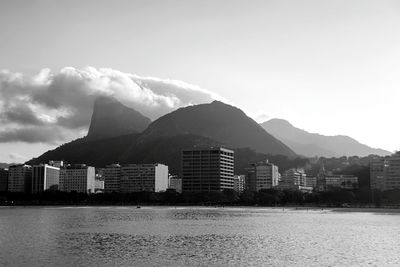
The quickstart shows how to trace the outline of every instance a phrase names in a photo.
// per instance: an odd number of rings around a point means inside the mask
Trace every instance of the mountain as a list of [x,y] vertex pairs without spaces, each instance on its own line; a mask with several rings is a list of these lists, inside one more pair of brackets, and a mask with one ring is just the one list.
[[350,137],[341,135],[333,136],[327,136],[315,133],[310,133],[304,130],[295,127],[286,120],[278,119],[272,119],[261,124],[264,129],[283,142],[297,153],[308,157],[319,156],[330,157],[353,156],[366,156],[373,154],[382,156],[391,154],[391,152],[380,149],[372,148],[366,145],[362,144]]
[[170,137],[179,135],[190,134],[205,137],[223,143],[232,148],[250,148],[261,153],[275,155],[294,156],[296,155],[291,149],[271,135],[252,119],[247,116],[244,112],[237,108],[218,101],[214,101],[209,104],[202,104],[181,108],[166,115],[153,122],[142,134],[137,141],[144,142],[164,137]]
[[[235,173],[243,173],[250,162],[254,162],[268,159],[278,162],[284,167],[296,167],[304,165],[304,159],[295,158],[295,153],[285,145],[269,134],[254,121],[245,115],[240,109],[216,101],[209,104],[205,104],[183,108],[162,117],[155,121],[143,132],[117,136],[107,138],[102,132],[103,128],[108,134],[108,128],[96,127],[95,136],[103,136],[103,139],[91,138],[90,134],[86,137],[72,141],[27,162],[29,164],[35,164],[44,163],[50,160],[62,160],[72,163],[84,163],[97,167],[103,167],[112,163],[151,163],[158,162],[168,165],[172,174],[178,174],[180,169],[181,151],[188,148],[197,147],[226,146],[235,150]],[[115,128],[119,129],[117,124]]]
[[[47,162],[51,160],[63,160],[71,164],[78,163],[83,163],[100,168],[113,163],[162,163],[169,166],[169,172],[174,175],[178,175],[180,171],[181,161],[181,150],[193,147],[206,147],[224,145],[208,138],[189,134],[170,137],[162,137],[144,142],[137,142],[139,134],[128,135],[98,140],[92,140],[85,138],[81,138],[61,146],[27,162],[32,165]],[[278,165],[281,170],[303,166],[309,161],[303,158],[290,158],[280,155],[267,155],[258,153],[248,148],[241,149],[235,149],[235,174],[243,174],[249,163],[253,162],[264,161],[268,159]],[[129,149],[133,145],[135,149]]]
[[91,140],[113,137],[135,133],[139,133],[146,129],[151,122],[151,120],[135,110],[125,106],[112,97],[100,97],[95,100],[90,126],[87,136]]

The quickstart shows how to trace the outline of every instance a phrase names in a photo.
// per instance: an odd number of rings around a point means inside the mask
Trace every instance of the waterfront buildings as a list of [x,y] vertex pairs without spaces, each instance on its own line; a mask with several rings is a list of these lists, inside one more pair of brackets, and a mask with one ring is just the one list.
[[169,183],[168,187],[169,189],[173,189],[177,192],[180,193],[182,193],[182,179],[177,176],[169,176]]
[[226,189],[234,189],[234,151],[226,148],[218,147],[216,148],[199,148],[184,150],[182,152],[182,167],[181,171],[182,177],[182,190],[185,192],[214,191],[218,191]]
[[358,177],[351,175],[344,175],[338,174],[340,175],[328,175],[325,177],[326,183],[326,190],[329,190],[334,188],[351,189],[357,189],[358,187]]
[[317,176],[316,183],[317,191],[328,191],[336,188],[347,189],[354,189],[358,188],[358,177],[352,175],[334,174],[330,172],[325,171],[324,165],[321,165],[320,171],[319,172]]
[[132,192],[147,191],[156,192],[165,191],[168,187],[168,166],[156,163],[158,164],[133,164],[121,165],[117,164],[109,165],[104,171],[104,188],[106,193],[115,192],[128,193]]
[[373,159],[370,164],[370,183],[372,189],[378,189],[383,191],[388,190],[396,189],[400,189],[400,154],[399,152],[391,156],[383,157],[378,157]]
[[14,165],[9,167],[8,184],[8,191],[13,192],[20,192],[31,193],[32,189],[32,167],[29,165],[19,164],[21,165]]
[[278,186],[279,179],[279,175],[278,166],[275,165],[267,161],[263,162],[252,164],[247,168],[246,183],[246,188],[251,191],[258,191],[262,189],[269,189]]
[[37,193],[42,192],[46,190],[58,190],[59,186],[60,168],[46,164],[40,164],[42,165],[37,165],[32,167],[32,193]]
[[299,169],[293,168],[284,172],[279,183],[279,188],[284,189],[295,190],[299,190],[303,192],[311,192],[313,191],[313,187],[308,184],[312,184],[314,179],[307,180],[309,179],[303,169]]
[[305,178],[305,186],[308,187],[316,188],[317,182],[317,178],[315,176],[311,176],[307,175]]
[[245,189],[245,175],[235,175],[234,178],[234,186],[233,190],[239,193],[242,193]]
[[299,189],[297,188],[302,187],[306,186],[306,174],[303,169],[299,169],[293,168],[284,172],[279,183],[279,187],[283,189]]
[[0,192],[4,192],[8,190],[8,169],[4,169],[0,168]]
[[95,167],[86,166],[85,164],[77,164],[75,165],[69,165],[64,167],[60,169],[59,190],[69,192],[75,191],[81,193],[95,193]]
[[120,186],[121,166],[118,164],[113,164],[106,166],[103,173],[104,179],[104,191],[108,193],[115,192],[120,192]]

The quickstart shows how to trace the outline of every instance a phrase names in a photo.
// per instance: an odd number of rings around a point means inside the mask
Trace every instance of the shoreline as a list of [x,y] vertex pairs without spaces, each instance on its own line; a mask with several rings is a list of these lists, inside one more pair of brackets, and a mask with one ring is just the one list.
[[136,208],[138,209],[142,208],[147,209],[145,208],[186,209],[237,209],[260,210],[266,209],[270,210],[294,212],[295,211],[314,211],[337,212],[362,212],[385,213],[400,213],[400,208],[386,207],[340,207],[318,206],[295,206],[291,205],[287,206],[259,206],[227,205],[211,205],[207,206],[203,205],[151,205],[143,204],[137,205],[115,204],[69,204],[65,203],[53,204],[27,204],[26,205],[22,204],[10,205],[0,205],[0,209],[7,208],[114,208]]

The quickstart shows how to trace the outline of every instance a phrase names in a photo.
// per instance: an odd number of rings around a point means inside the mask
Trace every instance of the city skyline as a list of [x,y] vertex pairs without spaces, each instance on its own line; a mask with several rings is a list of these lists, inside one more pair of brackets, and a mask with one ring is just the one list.
[[[192,103],[209,102],[214,99],[224,100],[242,109],[259,123],[272,118],[282,118],[307,131],[328,135],[348,135],[367,145],[394,151],[399,147],[397,139],[400,129],[395,123],[398,101],[400,97],[398,72],[400,59],[398,48],[400,44],[399,18],[400,5],[394,1],[337,1],[333,2],[307,1],[255,1],[251,6],[241,1],[227,2],[166,1],[162,2],[118,1],[113,3],[105,1],[66,2],[38,1],[1,1],[0,6],[0,59],[0,70],[4,70],[1,75],[0,104],[1,136],[11,135],[15,129],[34,125],[30,119],[39,119],[39,123],[52,121],[50,105],[26,105],[22,96],[32,96],[35,89],[66,72],[70,74],[84,73],[98,82],[104,77],[124,77],[131,74],[143,82],[143,77],[156,77],[156,81],[183,81],[189,84],[175,83],[177,87],[191,87],[190,93],[174,90],[172,99],[164,96],[172,93],[170,88],[164,92],[149,92],[170,110]],[[7,139],[0,144],[0,162],[23,162],[63,143],[85,135],[87,129],[75,119],[61,125],[68,131],[64,140],[47,141],[23,142]],[[69,106],[56,109],[59,114],[66,114],[79,105],[79,99],[74,99],[67,94],[58,99],[57,90],[54,86],[47,90],[48,100],[64,100]],[[111,86],[96,82],[97,89],[110,90]],[[14,113],[6,112],[13,108],[26,106],[31,110],[13,109]],[[9,94],[17,88],[25,94]],[[135,95],[128,91],[127,98],[135,99]],[[124,88],[119,88],[119,97],[124,95]],[[133,107],[138,101],[127,102]],[[63,122],[56,120],[58,127]],[[6,88],[4,81],[10,82]],[[158,112],[152,119],[162,114]]]

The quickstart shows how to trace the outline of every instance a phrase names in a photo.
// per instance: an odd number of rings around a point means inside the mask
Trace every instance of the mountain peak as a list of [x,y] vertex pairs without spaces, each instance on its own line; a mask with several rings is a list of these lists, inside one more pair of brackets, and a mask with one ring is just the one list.
[[102,96],[95,99],[93,112],[87,138],[92,139],[99,139],[113,137],[135,133],[139,133],[146,129],[151,122],[151,120],[135,110],[125,106],[113,97],[108,97]]
[[266,124],[271,124],[283,126],[288,126],[293,127],[293,126],[289,121],[282,119],[278,118],[274,118],[269,120],[264,122],[265,123],[261,123],[261,125]]
[[237,148],[243,148],[248,147],[260,152],[268,154],[280,154],[288,156],[294,156],[295,154],[291,149],[268,133],[252,119],[247,116],[243,111],[235,107],[219,101],[213,101],[212,103],[197,105],[181,108],[162,117],[152,123],[143,133],[140,139],[143,140],[156,139],[160,137],[175,136],[185,134],[191,134],[206,137],[225,144],[230,147]]

